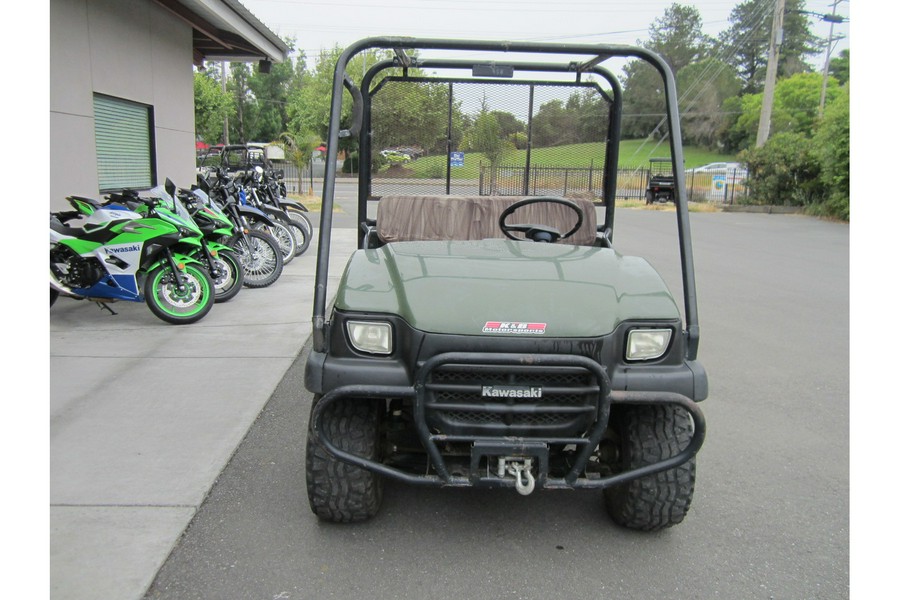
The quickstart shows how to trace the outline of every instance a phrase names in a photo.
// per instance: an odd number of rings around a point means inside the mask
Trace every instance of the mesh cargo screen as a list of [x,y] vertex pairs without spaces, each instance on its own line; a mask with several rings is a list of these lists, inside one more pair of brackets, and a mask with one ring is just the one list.
[[371,106],[372,158],[372,198],[391,195],[507,195],[522,196],[549,195],[602,201],[603,170],[610,117],[610,103],[594,83],[539,83],[511,81],[461,81],[441,79],[388,77],[373,93]]

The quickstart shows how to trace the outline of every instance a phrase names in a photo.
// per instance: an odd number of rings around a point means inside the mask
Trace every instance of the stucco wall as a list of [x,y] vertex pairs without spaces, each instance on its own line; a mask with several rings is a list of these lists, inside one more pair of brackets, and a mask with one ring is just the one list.
[[186,187],[195,182],[192,50],[192,32],[189,26],[150,0],[50,0],[50,210],[67,209],[66,195],[81,195],[99,198],[93,115],[93,92],[101,93],[153,106],[157,180],[161,184],[168,176],[179,186]]

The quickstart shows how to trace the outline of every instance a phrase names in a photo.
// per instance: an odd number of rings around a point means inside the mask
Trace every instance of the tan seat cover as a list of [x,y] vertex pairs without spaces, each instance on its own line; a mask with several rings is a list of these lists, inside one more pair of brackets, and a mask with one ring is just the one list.
[[[526,197],[519,196],[384,196],[379,200],[377,216],[377,235],[383,242],[410,241],[477,240],[505,237],[499,226],[500,215],[510,205]],[[556,228],[563,235],[573,227],[578,219],[576,213],[563,205],[547,203],[536,203],[519,209],[507,220],[507,224],[541,224]],[[596,238],[596,215],[594,205],[588,199],[572,199],[584,211],[584,220],[580,228],[569,238],[558,243],[592,246]],[[523,234],[514,233],[517,237],[525,238]]]

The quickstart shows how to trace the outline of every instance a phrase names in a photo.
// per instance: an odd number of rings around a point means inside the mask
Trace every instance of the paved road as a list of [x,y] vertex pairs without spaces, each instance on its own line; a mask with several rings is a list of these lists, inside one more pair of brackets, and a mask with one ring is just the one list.
[[[849,598],[849,441],[848,437],[849,227],[793,215],[692,214],[702,333],[700,356],[710,374],[710,398],[704,404],[709,434],[698,459],[698,485],[690,515],[681,526],[657,534],[640,534],[617,528],[604,513],[600,492],[545,492],[522,498],[510,491],[418,489],[387,483],[382,511],[372,522],[348,527],[319,523],[308,509],[304,481],[304,439],[310,399],[302,384],[304,351],[291,366],[158,575],[146,599],[489,598],[493,600],[541,598]],[[615,247],[625,253],[642,251],[670,278],[677,268],[672,213],[622,210],[619,216]]]

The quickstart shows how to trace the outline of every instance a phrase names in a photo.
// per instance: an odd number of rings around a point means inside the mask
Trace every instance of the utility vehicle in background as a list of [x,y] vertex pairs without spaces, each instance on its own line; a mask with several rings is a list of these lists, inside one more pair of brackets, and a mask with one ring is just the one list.
[[675,179],[672,167],[672,161],[668,158],[649,158],[649,168],[648,183],[645,195],[646,204],[649,205],[659,202],[664,203],[675,200]]
[[[314,394],[306,450],[306,481],[310,508],[321,519],[338,522],[364,521],[378,513],[385,479],[431,487],[492,487],[530,494],[537,490],[603,490],[606,509],[617,524],[640,530],[657,530],[682,522],[693,499],[697,453],[707,429],[698,402],[707,397],[707,374],[697,359],[699,331],[690,231],[683,169],[671,173],[680,252],[682,308],[655,269],[643,258],[619,254],[613,245],[622,87],[603,62],[612,58],[646,60],[660,75],[665,92],[672,164],[684,165],[673,72],[659,56],[641,47],[382,37],[361,40],[347,48],[337,61],[333,84],[314,299],[312,344],[305,370],[305,386]],[[544,104],[585,109],[593,117],[572,133],[591,131],[593,158],[563,173],[540,168],[531,138],[523,146],[524,164],[505,166],[499,153],[489,164],[492,190],[515,190],[507,195],[477,196],[478,188],[457,175],[471,157],[460,142],[460,120],[480,133],[502,130],[490,125],[492,110],[500,106],[527,123],[520,135],[536,135]],[[359,158],[357,248],[344,268],[332,307],[327,306],[327,289],[335,275],[329,261],[338,149],[341,138],[358,138]],[[383,180],[372,169],[373,152],[388,145],[424,146],[427,154],[408,164],[429,160],[431,174],[424,179]],[[351,81],[346,67],[353,57],[368,50],[391,51],[392,57],[370,65],[360,82]],[[443,105],[447,110],[428,139],[417,116]],[[345,87],[354,106],[347,130],[341,127]],[[505,52],[503,61],[485,61],[490,52]],[[492,142],[480,140],[484,158]],[[589,177],[575,186],[576,171]]]

